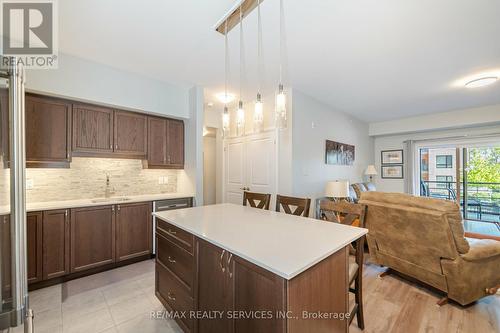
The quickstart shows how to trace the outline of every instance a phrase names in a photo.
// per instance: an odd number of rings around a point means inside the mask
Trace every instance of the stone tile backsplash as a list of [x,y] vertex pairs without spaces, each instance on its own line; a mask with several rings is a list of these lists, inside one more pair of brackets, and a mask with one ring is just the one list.
[[[80,158],[74,157],[69,169],[41,169],[31,168],[26,171],[26,180],[33,180],[34,188],[27,190],[27,202],[40,202],[104,197],[106,186],[106,172],[110,178],[110,188],[114,196],[120,196],[149,194],[172,193],[177,191],[178,174],[183,171],[175,170],[143,169],[141,160],[97,158]],[[8,184],[5,180],[0,185],[0,192],[8,192]],[[165,177],[166,184],[159,184],[159,177]]]

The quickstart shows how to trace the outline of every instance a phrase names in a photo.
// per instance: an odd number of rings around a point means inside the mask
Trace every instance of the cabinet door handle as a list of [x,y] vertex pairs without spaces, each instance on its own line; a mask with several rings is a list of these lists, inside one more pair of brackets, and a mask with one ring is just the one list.
[[118,212],[119,211],[120,211],[121,208],[119,204],[117,207]]
[[113,145],[111,143],[110,145],[110,150],[114,149],[113,148]]
[[171,162],[171,158],[169,154],[167,159],[168,161],[169,164]]
[[223,258],[225,254],[225,252],[227,251],[223,250],[220,257],[220,262],[219,260],[220,267],[222,272],[225,272],[225,268],[223,262]]
[[168,292],[167,297],[170,301],[174,301],[175,303],[176,299],[175,294],[170,292]]
[[68,215],[68,210],[65,210],[65,217],[69,216]]
[[227,261],[227,266],[230,279],[231,277],[232,279],[233,274],[231,270],[231,263],[233,255],[234,254],[230,253]]
[[174,258],[173,260],[171,256],[168,256],[168,261],[171,263],[176,263],[176,261]]
[[112,207],[112,212],[116,211],[115,210],[115,207],[113,205]]

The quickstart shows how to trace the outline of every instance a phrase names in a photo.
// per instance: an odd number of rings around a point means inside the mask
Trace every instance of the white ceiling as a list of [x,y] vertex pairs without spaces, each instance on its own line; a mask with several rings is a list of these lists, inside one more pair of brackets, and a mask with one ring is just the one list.
[[[436,112],[500,103],[500,83],[485,88],[473,90],[454,85],[455,80],[483,71],[500,70],[500,0],[420,0],[416,1],[386,0],[307,0],[285,0],[288,69],[288,84],[330,105],[367,121],[378,121]],[[223,36],[213,30],[213,26],[235,2],[234,0],[105,0],[59,0],[60,33],[60,51],[169,82],[186,85],[198,84],[208,88],[207,100],[211,101],[213,93],[224,90]],[[279,0],[265,0],[262,5],[264,37],[265,76],[263,93],[271,93],[275,89],[278,77],[279,46]],[[246,61],[246,82],[243,87],[244,99],[254,98],[257,84],[256,16],[254,11],[244,22]],[[231,66],[230,91],[238,93],[239,39],[238,30],[233,30],[229,36],[231,52]]]

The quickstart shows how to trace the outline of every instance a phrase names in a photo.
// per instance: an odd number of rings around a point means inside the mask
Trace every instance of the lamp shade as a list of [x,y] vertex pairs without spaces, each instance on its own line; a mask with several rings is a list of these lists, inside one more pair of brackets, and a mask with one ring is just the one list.
[[325,195],[326,197],[337,198],[342,198],[349,197],[349,182],[347,181],[329,181],[331,182],[327,182],[325,189]]
[[374,165],[369,165],[366,170],[365,173],[365,175],[371,176],[376,175],[378,174]]

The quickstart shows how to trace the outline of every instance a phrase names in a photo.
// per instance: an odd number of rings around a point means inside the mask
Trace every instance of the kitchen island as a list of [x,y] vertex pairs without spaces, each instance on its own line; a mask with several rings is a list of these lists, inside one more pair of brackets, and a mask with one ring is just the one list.
[[368,230],[231,204],[221,204],[157,213],[153,214],[159,219],[156,228],[156,295],[185,332],[347,332],[349,320],[348,283],[348,245],[366,234]]

